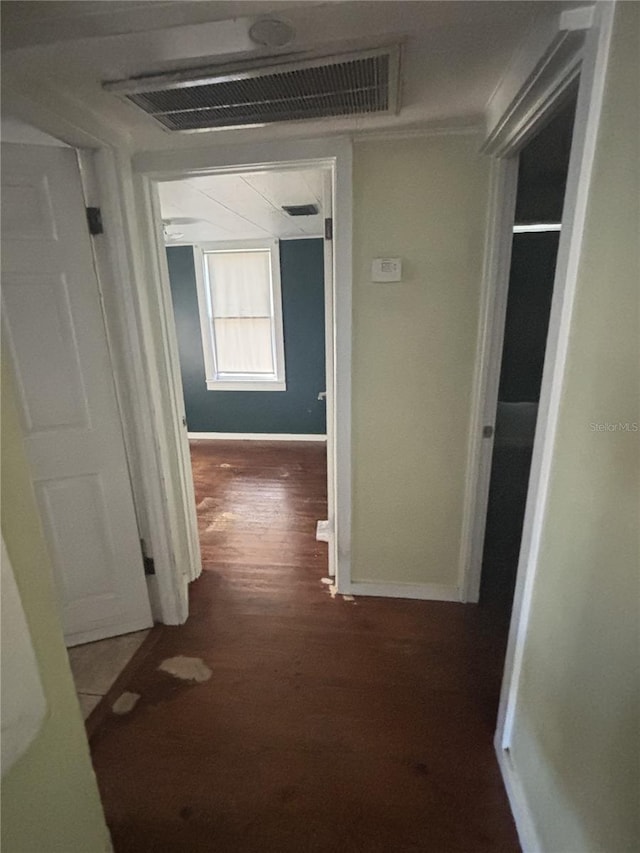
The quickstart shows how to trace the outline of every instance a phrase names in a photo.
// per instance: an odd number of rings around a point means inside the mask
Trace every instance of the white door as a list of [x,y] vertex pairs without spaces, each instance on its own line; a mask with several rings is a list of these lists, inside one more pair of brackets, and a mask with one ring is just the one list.
[[66,642],[70,645],[150,627],[152,622],[114,384],[76,153],[74,149],[2,144],[2,312],[3,332],[13,366],[35,493],[53,565]]

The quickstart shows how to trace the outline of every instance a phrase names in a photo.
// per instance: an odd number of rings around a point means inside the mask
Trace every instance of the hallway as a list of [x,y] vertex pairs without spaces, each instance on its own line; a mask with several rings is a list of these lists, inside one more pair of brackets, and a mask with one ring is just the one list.
[[[326,544],[315,542],[315,524],[326,512],[325,448],[318,443],[192,442],[192,453],[204,571],[191,588],[191,616],[184,627],[157,627],[108,697],[110,704],[125,690],[141,696],[131,713],[109,714],[98,724],[91,741],[93,760],[116,853],[155,851],[257,851],[397,853],[401,851],[517,851],[518,842],[492,747],[504,640],[486,609],[446,603],[360,598],[355,603],[331,596],[326,583]],[[212,674],[206,681],[185,681],[157,669],[162,661],[180,655],[201,659]]]

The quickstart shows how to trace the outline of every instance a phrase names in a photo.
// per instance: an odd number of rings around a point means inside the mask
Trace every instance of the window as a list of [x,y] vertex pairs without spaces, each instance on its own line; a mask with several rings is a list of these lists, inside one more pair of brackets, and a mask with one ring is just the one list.
[[198,296],[205,363],[206,381],[208,390],[247,390],[286,391],[278,242],[243,242],[230,244],[204,244],[196,250],[196,265],[198,284]]

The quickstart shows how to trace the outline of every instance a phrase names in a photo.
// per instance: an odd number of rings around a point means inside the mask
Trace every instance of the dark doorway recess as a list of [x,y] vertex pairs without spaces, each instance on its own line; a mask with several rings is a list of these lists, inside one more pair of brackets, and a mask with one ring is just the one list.
[[[483,558],[480,599],[481,605],[491,609],[507,630],[511,614],[540,394],[560,232],[556,230],[514,232],[501,368]],[[548,123],[526,146],[520,154],[515,223],[520,226],[552,226],[561,223],[571,146],[576,100],[573,95]]]

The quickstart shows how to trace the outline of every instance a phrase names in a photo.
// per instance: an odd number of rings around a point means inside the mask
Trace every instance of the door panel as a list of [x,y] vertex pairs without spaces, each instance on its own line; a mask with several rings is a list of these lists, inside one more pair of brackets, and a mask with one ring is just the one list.
[[87,403],[83,385],[66,283],[64,276],[18,276],[8,273],[3,279],[3,304],[8,320],[6,328],[15,360],[14,364],[27,430],[32,434],[55,428],[72,427],[89,428]]
[[152,624],[124,444],[91,245],[87,229],[81,182],[75,150],[6,144],[2,146],[2,276],[2,328],[16,379],[26,446],[38,505],[53,565],[64,630],[68,645],[148,627]]

